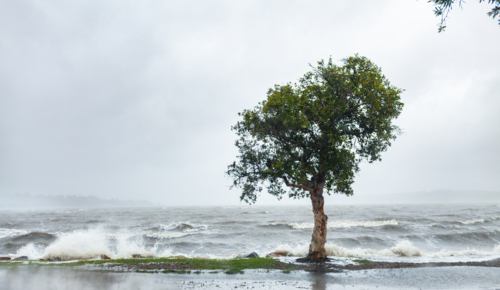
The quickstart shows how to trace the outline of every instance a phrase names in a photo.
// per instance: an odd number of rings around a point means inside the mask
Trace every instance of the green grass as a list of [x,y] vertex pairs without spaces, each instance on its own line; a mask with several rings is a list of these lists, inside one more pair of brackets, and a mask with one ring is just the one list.
[[227,269],[229,270],[225,271],[225,274],[244,274],[244,271],[242,269],[236,268],[230,268],[232,269]]
[[182,274],[190,274],[191,272],[192,271],[182,270],[177,270],[179,271],[175,271],[171,273]]
[[[209,270],[216,269],[243,268],[241,269],[259,269],[272,268],[272,267],[280,264],[280,262],[271,258],[255,258],[247,259],[239,258],[227,260],[210,259],[200,258],[144,258],[142,259],[125,259],[103,260],[81,260],[73,262],[57,264],[57,265],[68,266],[75,266],[93,264],[129,264],[152,263],[172,263],[191,267],[197,269]],[[44,264],[52,262],[48,261],[37,261],[36,263]]]
[[[200,274],[202,270],[214,270],[208,273],[218,273],[220,270],[227,274],[242,274],[244,269],[267,269],[280,268],[286,271],[293,266],[285,264],[271,258],[252,258],[250,259],[238,258],[227,260],[210,259],[200,258],[143,258],[139,259],[125,259],[103,260],[81,260],[72,262],[58,263],[47,261],[28,261],[28,264],[35,265],[40,265],[63,266],[67,267],[72,266],[95,265],[111,264],[112,265],[125,265],[149,263],[164,263],[170,269],[174,271],[162,271],[165,273],[189,274],[193,270],[195,274]],[[17,262],[2,262],[0,265],[10,265],[17,264]]]

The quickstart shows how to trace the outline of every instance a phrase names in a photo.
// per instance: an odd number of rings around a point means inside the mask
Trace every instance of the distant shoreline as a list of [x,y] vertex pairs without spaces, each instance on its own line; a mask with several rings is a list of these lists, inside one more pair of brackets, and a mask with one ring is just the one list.
[[0,194],[0,209],[21,209],[56,209],[105,208],[116,208],[139,207],[150,207],[154,204],[144,200],[127,200],[107,199],[103,199],[93,196],[67,196],[57,195],[53,196],[49,195],[14,194],[13,194]]

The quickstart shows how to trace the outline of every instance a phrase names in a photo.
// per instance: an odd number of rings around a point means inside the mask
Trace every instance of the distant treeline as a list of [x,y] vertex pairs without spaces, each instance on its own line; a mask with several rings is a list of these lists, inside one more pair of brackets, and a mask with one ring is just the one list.
[[24,194],[0,194],[0,209],[19,208],[81,208],[112,207],[142,207],[153,206],[150,202],[142,200],[129,200],[125,201],[113,199],[101,199],[94,196],[65,196],[59,195],[55,196],[43,195],[32,195],[28,193]]

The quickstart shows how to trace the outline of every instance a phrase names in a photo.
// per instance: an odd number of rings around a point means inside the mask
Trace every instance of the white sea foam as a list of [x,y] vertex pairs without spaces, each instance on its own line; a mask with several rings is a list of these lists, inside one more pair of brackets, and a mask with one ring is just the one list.
[[8,237],[12,237],[22,235],[29,233],[28,231],[13,229],[0,228],[0,239]]
[[[367,248],[358,248],[350,249],[332,244],[326,244],[325,248],[327,256],[346,257],[419,257],[438,258],[453,257],[476,256],[496,256],[500,255],[500,245],[495,246],[492,251],[481,251],[473,249],[469,249],[456,251],[450,250],[444,250],[436,252],[426,252],[413,245],[408,240],[404,240],[397,243],[389,249],[375,250]],[[274,253],[279,253],[288,256],[305,257],[308,253],[309,245],[305,244],[292,247],[287,244],[281,244],[272,251]]]
[[[328,228],[339,228],[360,227],[377,227],[387,225],[398,225],[399,223],[395,220],[388,220],[384,221],[341,221],[329,222],[327,225]],[[273,226],[286,225],[291,227],[295,229],[312,229],[315,225],[312,223],[271,223],[267,224],[264,224],[264,226]]]
[[185,237],[185,236],[197,234],[198,233],[194,233],[170,232],[149,232],[151,233],[147,233],[144,235],[148,237],[161,238],[168,238],[166,239],[172,238],[176,238]]
[[195,224],[188,222],[175,222],[164,225],[165,224],[158,224],[158,226],[161,230],[165,231],[176,230],[181,230],[185,232],[196,232],[203,231],[208,229],[208,225],[200,224]]
[[483,219],[473,219],[475,220],[471,220],[457,221],[463,224],[472,224],[479,223],[483,223],[486,221]]
[[276,223],[271,223],[263,224],[263,226],[280,226],[282,225],[287,226],[291,226],[291,224],[280,222],[274,222]]
[[152,247],[146,247],[144,242],[141,237],[136,234],[116,234],[113,243],[110,239],[108,234],[99,229],[91,229],[93,230],[75,231],[69,234],[59,236],[57,240],[45,248],[31,244],[28,244],[19,249],[15,256],[26,256],[30,259],[65,260],[90,259],[99,258],[102,254],[114,259],[123,258],[131,258],[135,253],[145,257],[169,256],[172,253],[167,249],[160,251],[157,244]]

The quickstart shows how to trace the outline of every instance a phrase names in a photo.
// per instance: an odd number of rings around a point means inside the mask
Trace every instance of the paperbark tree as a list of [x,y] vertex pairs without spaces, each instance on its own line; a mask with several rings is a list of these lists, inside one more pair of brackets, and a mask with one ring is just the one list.
[[400,130],[391,122],[398,117],[403,107],[400,97],[402,90],[391,85],[378,67],[365,57],[356,55],[343,60],[343,66],[336,66],[330,58],[328,62],[321,61],[295,84],[276,85],[268,91],[266,100],[258,104],[254,109],[246,110],[238,114],[243,118],[232,128],[239,137],[235,144],[239,150],[238,161],[228,166],[227,174],[234,180],[233,187],[238,187],[242,189],[240,200],[250,203],[255,203],[258,193],[266,186],[268,192],[280,199],[286,194],[292,198],[302,198],[307,197],[311,199],[314,216],[314,228],[307,260],[317,261],[327,259],[325,248],[328,218],[324,212],[324,194],[337,193],[353,195],[351,186],[354,180],[354,175],[359,169],[358,164],[363,160],[370,162],[382,159],[380,153],[387,149]]

